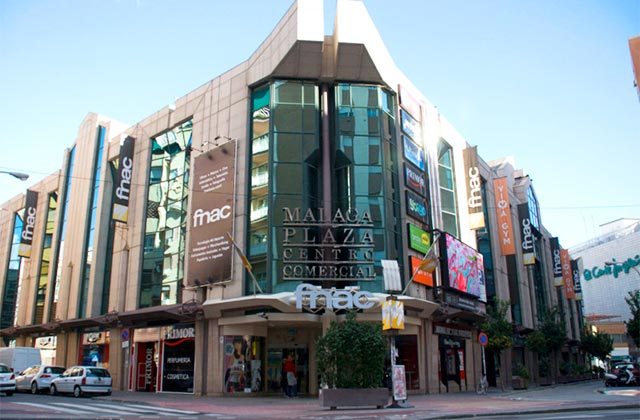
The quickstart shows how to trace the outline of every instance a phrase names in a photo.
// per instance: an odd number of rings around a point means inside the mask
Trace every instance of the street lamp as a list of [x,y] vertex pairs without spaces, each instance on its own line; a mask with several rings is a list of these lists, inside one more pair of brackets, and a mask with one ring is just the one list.
[[[622,265],[621,263],[612,261],[606,261],[604,262],[605,266],[611,266]],[[637,267],[633,266],[629,267],[632,268],[640,277],[640,272]]]
[[29,177],[29,175],[24,173],[7,171],[0,171],[0,173],[5,173],[10,175],[22,181],[26,181]]

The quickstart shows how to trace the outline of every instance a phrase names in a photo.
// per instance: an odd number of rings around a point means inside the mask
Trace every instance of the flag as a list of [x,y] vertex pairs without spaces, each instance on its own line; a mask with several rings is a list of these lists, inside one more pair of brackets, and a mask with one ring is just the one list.
[[432,273],[437,268],[438,264],[438,258],[435,251],[435,244],[437,240],[437,233],[435,233],[429,248],[425,254],[417,269],[425,272]]
[[240,258],[244,267],[245,267],[250,273],[252,269],[252,265],[239,247],[235,242],[230,234],[227,232],[226,234],[228,238],[233,245],[236,252]]

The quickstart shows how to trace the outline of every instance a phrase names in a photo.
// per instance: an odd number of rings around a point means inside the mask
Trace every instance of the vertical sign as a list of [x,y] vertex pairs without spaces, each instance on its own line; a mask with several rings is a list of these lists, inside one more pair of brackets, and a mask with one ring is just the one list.
[[560,253],[561,257],[562,271],[562,275],[564,283],[565,291],[565,297],[568,299],[575,299],[575,293],[573,285],[573,274],[571,268],[571,261],[568,250],[561,249]]
[[383,331],[390,330],[404,330],[405,326],[404,303],[397,300],[387,300],[382,303],[382,327]]
[[530,221],[528,202],[526,203],[519,204],[517,208],[518,210],[520,234],[521,238],[521,248],[523,255],[523,259],[524,265],[535,265],[535,255],[534,242],[535,238]]
[[570,263],[571,265],[572,279],[574,288],[575,300],[582,300],[581,286],[580,281],[580,272],[578,264],[578,260],[571,259]]
[[479,172],[477,156],[477,146],[463,149],[463,156],[466,175],[466,181],[467,199],[470,227],[472,229],[479,229],[485,226],[482,197],[480,172]]
[[550,240],[550,248],[552,257],[553,267],[554,282],[554,286],[563,286],[562,269],[562,264],[561,260],[560,251],[559,239],[556,237],[551,237]]
[[37,209],[38,193],[31,190],[27,190],[26,195],[23,222],[23,228],[20,237],[20,243],[18,253],[20,257],[30,258],[37,213]]
[[120,145],[119,158],[119,164],[114,186],[113,197],[113,220],[125,223],[128,221],[128,211],[131,189],[135,138],[128,136]]
[[192,202],[192,214],[190,220],[189,261],[189,273],[187,279],[187,286],[195,286],[226,281],[231,277],[231,263],[233,247],[226,233],[232,233],[233,225],[234,200],[235,142],[229,142],[206,153],[200,155],[194,159]]
[[506,177],[502,177],[500,178],[494,179],[494,192],[495,198],[496,216],[498,223],[498,234],[502,255],[515,255],[515,243],[513,235],[513,230],[511,218],[510,205]]
[[406,388],[406,384],[405,365],[392,365],[392,374],[393,396],[394,400],[398,401],[407,399]]

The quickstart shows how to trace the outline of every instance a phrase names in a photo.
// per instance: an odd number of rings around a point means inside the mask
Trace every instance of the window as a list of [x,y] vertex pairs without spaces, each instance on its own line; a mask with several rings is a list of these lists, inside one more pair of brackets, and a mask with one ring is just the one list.
[[533,188],[530,185],[527,191],[529,213],[529,217],[532,225],[539,231],[540,229],[539,213],[538,202]]
[[55,222],[57,214],[58,202],[58,196],[56,192],[49,194],[48,205],[46,216],[45,234],[44,238],[39,270],[35,309],[34,324],[40,324],[44,322],[44,309],[46,298],[46,294],[50,269],[52,246],[52,239],[55,228]]
[[[14,223],[12,239],[9,257],[2,298],[3,298],[2,310],[0,318],[0,329],[6,328],[14,325],[15,321],[15,314],[17,310],[17,299],[19,295],[20,280],[22,269],[21,258],[18,254],[21,233],[23,226],[22,212],[17,212],[14,216]],[[6,337],[4,342],[7,343]]]
[[449,233],[458,238],[458,225],[456,195],[454,170],[453,155],[451,146],[441,139],[438,148],[438,175],[441,204],[442,227],[444,231]]

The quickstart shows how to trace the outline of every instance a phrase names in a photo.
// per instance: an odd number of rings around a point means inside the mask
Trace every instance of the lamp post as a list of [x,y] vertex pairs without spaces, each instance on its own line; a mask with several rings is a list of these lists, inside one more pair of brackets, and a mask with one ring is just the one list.
[[[622,265],[621,263],[613,261],[606,261],[604,262],[605,266],[611,266]],[[638,270],[638,268],[634,266],[631,267],[640,277],[640,270]]]
[[24,173],[8,171],[1,171],[0,169],[0,173],[5,173],[10,175],[22,181],[26,181],[29,177],[29,175]]

